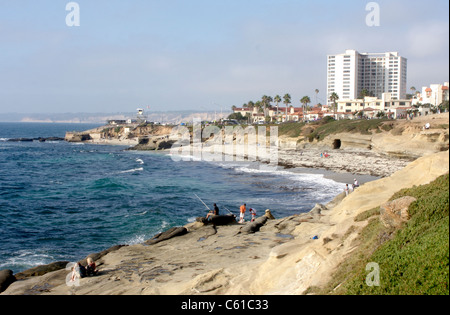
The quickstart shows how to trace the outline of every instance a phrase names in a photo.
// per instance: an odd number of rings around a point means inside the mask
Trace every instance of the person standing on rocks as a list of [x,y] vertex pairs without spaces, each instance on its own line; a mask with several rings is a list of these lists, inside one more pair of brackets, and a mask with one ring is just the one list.
[[256,218],[256,213],[255,209],[251,208],[250,207],[249,211],[252,217],[251,222],[254,222]]
[[240,206],[240,218],[239,223],[243,223],[244,221],[245,214],[246,210],[246,205],[244,202],[244,204]]
[[347,183],[344,189],[346,196],[348,196],[349,192],[349,187]]
[[355,188],[359,187],[359,185],[357,180],[355,177],[354,181],[352,189],[353,187],[353,190],[354,192]]

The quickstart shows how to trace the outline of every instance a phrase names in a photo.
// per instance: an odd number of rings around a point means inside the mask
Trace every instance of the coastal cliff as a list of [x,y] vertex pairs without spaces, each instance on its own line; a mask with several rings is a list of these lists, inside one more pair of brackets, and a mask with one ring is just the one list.
[[[409,120],[333,121],[312,123],[308,124],[290,123],[283,125],[278,125],[278,161],[280,166],[289,167],[300,167],[326,169],[332,171],[386,177],[403,168],[413,160],[426,155],[448,150],[449,146],[449,118],[448,113],[443,113],[419,117]],[[65,141],[99,144],[126,145],[132,150],[168,150],[178,140],[179,135],[172,130],[174,126],[144,125],[129,125],[105,126],[83,132],[67,132]],[[232,144],[224,142],[222,137],[222,147],[218,148],[215,152],[233,152],[226,147]],[[217,146],[215,139],[201,139],[209,146],[211,142]],[[328,158],[320,158],[323,152],[328,152]],[[428,123],[429,129],[423,128]]]
[[3,294],[195,294],[307,294],[311,288],[324,286],[330,281],[334,271],[357,249],[354,242],[363,228],[369,223],[366,219],[355,220],[361,214],[385,203],[400,189],[427,184],[444,174],[448,173],[449,151],[423,156],[389,177],[364,184],[346,197],[343,193],[327,205],[318,205],[308,213],[269,220],[255,232],[243,229],[246,225],[236,224],[221,226],[204,225],[198,222],[184,227],[183,232],[163,241],[115,248],[106,254],[94,256],[100,271],[98,276],[81,279],[79,286],[67,286],[65,280],[70,271],[60,270],[12,283]]

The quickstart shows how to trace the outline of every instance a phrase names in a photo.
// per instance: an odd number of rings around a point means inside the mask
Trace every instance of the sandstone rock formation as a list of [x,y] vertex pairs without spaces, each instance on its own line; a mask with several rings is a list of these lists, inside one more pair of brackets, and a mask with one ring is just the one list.
[[16,279],[14,275],[12,270],[1,270],[0,273],[0,293],[1,293],[7,289],[9,285],[16,281]]
[[383,224],[387,227],[392,227],[397,228],[401,227],[402,223],[406,222],[410,218],[408,208],[412,202],[416,201],[416,198],[407,196],[388,202],[380,206],[380,210],[381,216],[380,218]]

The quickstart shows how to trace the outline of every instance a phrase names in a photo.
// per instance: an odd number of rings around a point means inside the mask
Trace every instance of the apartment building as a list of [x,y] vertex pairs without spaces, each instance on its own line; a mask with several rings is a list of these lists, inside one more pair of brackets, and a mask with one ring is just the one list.
[[406,113],[408,110],[412,109],[412,100],[392,98],[391,93],[382,93],[382,98],[372,97],[364,97],[363,99],[341,100],[337,100],[337,111],[338,117],[346,118],[350,118],[357,112],[363,112],[365,117],[375,117],[378,112],[383,112],[387,115],[393,118],[397,118],[401,115]]
[[422,104],[430,104],[434,106],[437,106],[444,102],[449,100],[449,82],[444,82],[444,84],[431,84],[428,86],[422,87],[421,93],[419,90],[413,98],[413,105]]
[[393,99],[406,99],[407,70],[407,59],[403,57],[399,56],[398,52],[372,53],[360,53],[355,50],[346,50],[344,54],[330,55],[327,56],[327,103],[331,105],[330,96],[334,92],[342,99],[356,99],[360,98],[363,90],[367,91],[369,95],[381,99],[383,93],[391,93]]

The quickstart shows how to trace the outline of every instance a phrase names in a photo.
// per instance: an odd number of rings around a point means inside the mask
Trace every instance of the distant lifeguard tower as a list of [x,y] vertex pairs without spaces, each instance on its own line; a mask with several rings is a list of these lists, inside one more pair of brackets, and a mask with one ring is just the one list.
[[147,121],[147,117],[144,112],[144,109],[140,108],[138,108],[137,111],[137,121],[139,124],[144,123],[148,122]]

